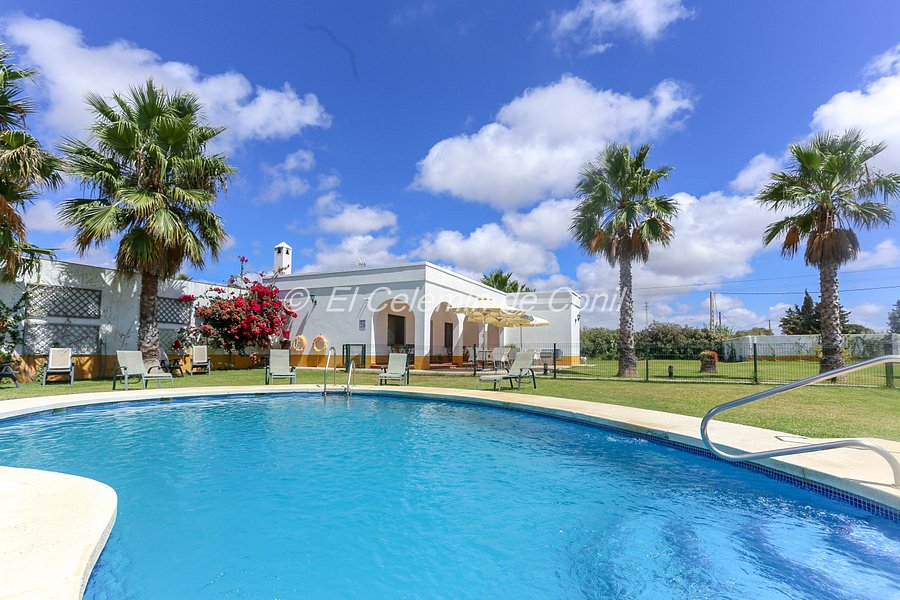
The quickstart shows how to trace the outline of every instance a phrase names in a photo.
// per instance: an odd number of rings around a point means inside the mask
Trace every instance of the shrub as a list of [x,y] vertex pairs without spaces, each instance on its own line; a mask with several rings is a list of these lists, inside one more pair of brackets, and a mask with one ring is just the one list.
[[581,354],[586,357],[604,359],[617,359],[617,352],[618,334],[617,330],[596,327],[594,328],[582,328],[580,332],[580,342]]
[[649,351],[651,357],[670,359],[679,359],[696,360],[701,351],[712,348],[721,349],[721,342],[726,338],[726,333],[722,331],[703,329],[671,323],[664,323],[654,322],[649,327],[636,333],[635,339],[639,354],[643,354]]
[[[213,288],[204,296],[209,302],[195,309],[194,313],[196,318],[203,321],[201,325],[186,329],[175,343],[176,350],[184,344],[206,344],[229,352],[243,354],[247,348],[268,348],[276,341],[289,339],[291,319],[297,316],[278,296],[280,290],[272,283],[264,283],[260,280],[253,280],[244,273],[245,257],[240,257],[241,275],[231,277],[229,282],[233,287],[227,290],[223,288]],[[185,302],[194,302],[194,296],[186,295],[179,299]]]

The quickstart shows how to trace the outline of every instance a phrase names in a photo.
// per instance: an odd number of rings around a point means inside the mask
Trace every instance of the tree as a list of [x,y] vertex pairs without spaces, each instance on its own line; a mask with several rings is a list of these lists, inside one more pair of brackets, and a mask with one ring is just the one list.
[[870,328],[860,324],[848,323],[843,329],[843,333],[848,334],[874,334],[878,332]]
[[582,355],[587,357],[605,359],[611,359],[618,356],[617,345],[618,333],[616,330],[599,327],[585,327],[580,330],[580,346]]
[[752,336],[770,336],[774,334],[771,329],[764,327],[760,327],[759,326],[748,329],[736,331],[734,335],[737,337]]
[[886,202],[900,195],[900,174],[881,172],[870,165],[869,161],[885,149],[885,143],[868,144],[859,130],[849,130],[840,135],[829,132],[819,133],[807,142],[788,146],[793,160],[788,170],[772,174],[771,180],[756,197],[759,202],[772,211],[789,211],[793,213],[769,225],[762,240],[767,245],[780,238],[782,254],[787,259],[796,255],[805,239],[804,263],[818,268],[820,277],[822,359],[820,365],[821,372],[843,367],[838,276],[838,267],[857,258],[860,246],[855,228],[869,229],[891,223],[895,215]]
[[730,337],[727,332],[720,329],[698,328],[674,323],[658,322],[653,322],[646,328],[638,332],[635,337],[636,345],[648,351],[652,356],[676,359],[696,359],[700,350],[720,348],[722,340]]
[[888,314],[888,327],[890,333],[896,333],[900,334],[900,300],[898,300]]
[[[796,305],[792,308],[788,308],[779,323],[784,335],[821,335],[821,303],[814,301],[808,291],[805,291],[804,299],[802,305]],[[841,333],[856,333],[853,328],[862,327],[849,325],[849,312],[844,310],[839,304],[839,314]]]
[[618,377],[637,376],[637,359],[635,351],[633,319],[632,263],[636,261],[647,262],[651,244],[657,243],[666,246],[672,239],[674,231],[671,221],[678,213],[678,204],[673,198],[655,195],[662,179],[666,179],[673,168],[665,165],[655,169],[647,166],[646,162],[651,146],[642,144],[633,154],[627,144],[614,143],[606,147],[594,161],[584,164],[581,169],[581,177],[576,189],[580,198],[570,229],[576,242],[590,255],[603,256],[612,267],[619,266],[619,289],[621,298],[618,347],[619,353]]
[[169,93],[149,80],[144,85],[131,88],[127,95],[113,94],[111,103],[97,94],[88,94],[85,98],[95,117],[90,132],[93,144],[68,137],[61,146],[67,171],[82,181],[98,197],[70,199],[64,202],[60,214],[64,222],[76,229],[75,243],[80,253],[118,237],[117,268],[124,273],[139,273],[141,278],[138,342],[146,364],[157,364],[159,355],[159,333],[157,323],[157,296],[160,279],[175,276],[186,261],[197,268],[203,268],[207,255],[216,257],[226,237],[221,219],[212,209],[218,192],[226,187],[229,178],[234,172],[223,155],[207,153],[207,143],[225,130],[205,124],[197,96],[185,93]]
[[531,292],[535,290],[527,286],[514,279],[511,272],[504,272],[501,267],[495,270],[484,274],[482,278],[483,283],[500,291],[509,293],[524,292]]
[[58,158],[42,148],[38,140],[28,133],[26,119],[33,111],[33,104],[22,96],[21,83],[36,74],[34,70],[19,68],[10,61],[12,53],[0,44],[0,281],[11,281],[18,275],[33,271],[38,266],[40,257],[52,255],[51,251],[34,246],[28,242],[25,222],[22,214],[28,205],[36,196],[39,188],[56,188],[61,182]]

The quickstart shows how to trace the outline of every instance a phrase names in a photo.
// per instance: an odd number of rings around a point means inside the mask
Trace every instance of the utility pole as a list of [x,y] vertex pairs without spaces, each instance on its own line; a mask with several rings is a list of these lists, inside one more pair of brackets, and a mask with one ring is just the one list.
[[720,310],[718,313],[718,326],[721,330],[722,324],[722,313]]
[[769,318],[768,323],[768,327],[769,331],[773,331],[772,328],[771,318],[770,320]]
[[716,310],[715,303],[715,292],[710,289],[709,296],[709,330],[712,331],[715,327],[715,314]]
[[649,327],[649,305],[648,301],[645,301],[645,329]]

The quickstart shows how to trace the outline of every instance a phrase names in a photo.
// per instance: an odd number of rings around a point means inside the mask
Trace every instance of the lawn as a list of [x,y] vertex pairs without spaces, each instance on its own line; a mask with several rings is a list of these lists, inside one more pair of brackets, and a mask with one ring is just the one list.
[[[724,420],[814,437],[879,437],[900,441],[900,390],[883,388],[855,388],[822,385],[808,387],[754,403],[720,415]],[[713,405],[762,390],[765,386],[722,383],[717,384],[558,379],[539,378],[537,391],[523,388],[523,392],[636,407],[701,417]],[[7,383],[0,385],[0,400],[54,394],[111,391],[111,382],[107,380],[77,381],[75,385],[56,384],[43,387],[35,383],[25,383],[18,389]],[[231,387],[263,384],[263,370],[233,370],[176,379],[176,387],[218,386]],[[475,389],[476,381],[471,375],[413,375],[412,385]],[[322,372],[318,370],[300,370],[297,383],[322,383]],[[356,373],[355,384],[375,384],[375,375],[369,373]],[[344,373],[338,372],[338,382],[342,381]]]
[[[673,380],[691,380],[700,379],[717,381],[753,382],[754,366],[752,361],[734,362],[718,361],[716,373],[700,373],[700,360],[667,359],[651,359],[649,363],[649,379],[669,380],[668,367],[673,366]],[[759,359],[757,367],[757,373],[760,383],[778,384],[785,383],[811,376],[819,372],[819,361],[803,360],[790,361]],[[616,360],[585,358],[585,364],[559,368],[559,375],[566,377],[591,377],[610,378],[615,377],[618,365]],[[845,383],[849,385],[885,386],[885,366],[852,373],[847,376]],[[639,377],[644,378],[648,376],[647,362],[642,359],[639,363]]]

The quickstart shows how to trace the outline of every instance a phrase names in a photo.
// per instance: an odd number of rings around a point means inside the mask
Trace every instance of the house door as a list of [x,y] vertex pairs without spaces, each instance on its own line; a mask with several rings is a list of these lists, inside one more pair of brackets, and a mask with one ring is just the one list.
[[452,354],[453,342],[453,323],[447,321],[444,325],[444,348],[446,348],[448,353]]
[[390,347],[405,345],[406,343],[405,333],[406,329],[404,316],[396,315],[387,315],[387,342]]

